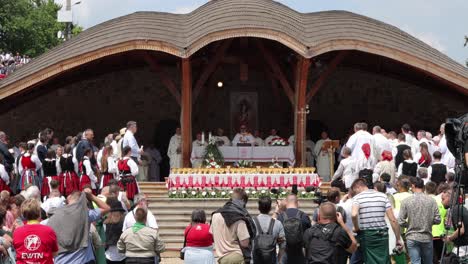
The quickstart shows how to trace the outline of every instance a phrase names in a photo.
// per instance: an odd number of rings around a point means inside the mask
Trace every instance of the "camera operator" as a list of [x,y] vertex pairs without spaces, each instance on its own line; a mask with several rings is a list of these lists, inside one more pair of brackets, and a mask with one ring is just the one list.
[[452,235],[447,235],[444,239],[445,242],[453,242],[455,245],[453,252],[457,254],[458,248],[460,253],[459,257],[468,257],[468,232],[465,232],[465,226],[468,226],[468,210],[462,205],[451,205],[453,191],[454,190],[450,189],[443,192],[441,196],[443,206],[447,209],[451,207],[451,221],[455,230]]

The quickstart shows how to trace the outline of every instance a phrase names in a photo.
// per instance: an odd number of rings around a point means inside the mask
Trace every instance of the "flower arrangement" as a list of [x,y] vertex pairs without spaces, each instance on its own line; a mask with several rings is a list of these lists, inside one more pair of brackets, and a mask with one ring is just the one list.
[[208,174],[206,173],[213,174],[244,174],[249,173],[272,174],[312,174],[316,171],[314,167],[301,167],[293,168],[295,167],[283,168],[272,168],[258,167],[254,168],[242,167],[230,168],[232,167],[227,166],[227,168],[204,168],[206,167],[198,168],[171,168],[171,174]]
[[274,137],[270,143],[271,146],[288,146],[289,144],[288,140],[280,137],[276,137],[275,139]]
[[[232,189],[181,189],[177,190],[169,190],[168,194],[169,198],[180,199],[225,199],[230,198],[232,193]],[[279,199],[286,198],[286,196],[290,194],[290,191],[286,189],[280,189],[276,191],[278,192],[273,192],[269,189],[245,189],[246,193],[248,194],[249,198],[257,198],[265,196],[270,196],[272,199],[281,198]],[[305,199],[311,199],[315,198],[315,192],[307,192],[306,190],[298,192],[297,197]]]
[[205,150],[204,157],[203,166],[207,168],[219,168],[224,165],[224,158],[222,154],[217,145],[215,137],[210,137],[209,140],[208,144]]
[[252,168],[253,166],[253,162],[248,161],[244,160],[239,160],[241,161],[237,161],[234,165],[235,168]]
[[222,167],[216,162],[217,161],[213,158],[215,157],[210,153],[209,155],[209,159],[206,159],[205,161],[207,165],[206,164],[206,168],[211,169],[217,169]]

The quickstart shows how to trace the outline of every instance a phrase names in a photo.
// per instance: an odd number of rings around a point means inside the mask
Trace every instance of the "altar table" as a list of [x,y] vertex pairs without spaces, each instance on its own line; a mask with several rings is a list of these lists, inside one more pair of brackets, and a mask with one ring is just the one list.
[[168,181],[168,189],[191,188],[234,188],[238,187],[243,188],[287,188],[293,185],[298,185],[298,187],[316,186],[320,186],[321,181],[318,175],[314,173],[290,173],[284,174],[244,173],[211,174],[209,173],[194,173],[180,174],[170,173]]
[[[281,146],[259,147],[253,147],[249,146],[245,147],[231,146],[220,146],[219,149],[223,155],[225,162],[236,162],[242,160],[253,162],[257,162],[272,163],[272,160],[275,159],[279,162],[287,162],[290,166],[294,166],[295,160],[294,150],[292,146]],[[205,147],[193,147],[191,155],[191,159],[192,165],[196,161],[202,161],[205,153]]]

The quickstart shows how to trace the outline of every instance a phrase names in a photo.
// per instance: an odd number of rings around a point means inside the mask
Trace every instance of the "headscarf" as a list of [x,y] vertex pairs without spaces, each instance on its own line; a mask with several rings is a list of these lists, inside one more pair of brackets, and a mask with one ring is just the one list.
[[393,160],[393,156],[391,152],[386,150],[382,152],[381,157],[382,155],[382,160],[385,161],[391,161]]

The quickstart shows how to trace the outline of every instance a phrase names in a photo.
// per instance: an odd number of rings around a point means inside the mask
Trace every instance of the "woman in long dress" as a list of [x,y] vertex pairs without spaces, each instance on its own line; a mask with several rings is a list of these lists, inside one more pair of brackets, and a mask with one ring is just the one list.
[[330,162],[330,158],[329,151],[327,150],[322,150],[322,147],[325,141],[330,141],[330,139],[327,132],[323,131],[321,134],[321,139],[316,142],[314,150],[314,155],[316,156],[317,166],[317,172],[318,174],[324,182],[329,182],[331,179]]

